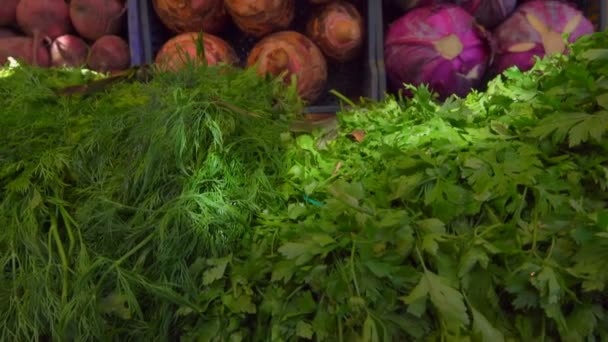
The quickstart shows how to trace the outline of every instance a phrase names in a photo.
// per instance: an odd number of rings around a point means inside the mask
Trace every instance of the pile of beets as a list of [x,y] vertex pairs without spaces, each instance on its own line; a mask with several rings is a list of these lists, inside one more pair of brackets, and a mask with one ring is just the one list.
[[125,24],[126,0],[72,0],[68,2],[64,0],[2,0],[0,11],[0,64],[5,64],[9,57],[43,67],[84,67],[101,72],[113,72],[127,69],[130,65],[130,52],[128,42],[120,36]]

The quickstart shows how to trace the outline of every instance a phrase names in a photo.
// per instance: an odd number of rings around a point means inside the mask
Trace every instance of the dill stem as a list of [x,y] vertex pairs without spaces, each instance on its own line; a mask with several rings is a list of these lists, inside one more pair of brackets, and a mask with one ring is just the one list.
[[72,255],[74,249],[75,243],[74,235],[72,230],[71,227],[71,223],[68,221],[72,221],[71,218],[63,206],[59,206],[59,210],[61,213],[65,227],[69,240],[68,255]]
[[57,219],[55,215],[51,215],[51,227],[50,231],[55,241],[62,265],[62,291],[61,296],[63,305],[67,304],[68,288],[68,263],[66,254],[58,232]]
[[[127,259],[132,255],[136,253],[139,249],[143,248],[147,243],[151,241],[154,236],[154,234],[150,234],[143,240],[124,255],[113,263],[113,267],[119,267],[121,263],[125,261]],[[102,283],[105,279],[112,269],[113,268],[110,268],[101,276],[99,281],[98,284],[102,285]]]

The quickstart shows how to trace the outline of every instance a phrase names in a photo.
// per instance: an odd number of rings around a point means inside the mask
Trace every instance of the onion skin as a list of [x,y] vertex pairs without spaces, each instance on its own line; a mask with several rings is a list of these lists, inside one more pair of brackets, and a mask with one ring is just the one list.
[[195,32],[202,31],[214,34],[222,31],[228,22],[228,15],[223,0],[153,0],[154,9],[165,26],[174,32],[179,33]]
[[532,0],[524,3],[517,7],[514,13],[494,30],[493,35],[497,49],[495,62],[493,68],[495,73],[501,73],[510,67],[516,66],[523,71],[531,69],[534,64],[534,56],[542,57],[556,53],[568,53],[561,34],[567,31],[571,33],[568,40],[571,44],[583,35],[593,33],[594,29],[593,24],[578,10],[563,1],[546,1]]
[[285,71],[287,72],[283,79],[286,84],[290,84],[292,75],[296,75],[297,83],[297,93],[302,99],[311,103],[316,101],[321,94],[327,82],[327,63],[320,49],[308,38],[303,34],[293,31],[282,31],[270,35],[264,38],[255,45],[248,56],[247,63],[248,67],[255,67],[258,74],[263,76],[269,73],[275,77]]
[[272,32],[287,29],[293,20],[295,15],[295,0],[225,0],[225,5],[228,12],[240,30],[250,35],[257,37],[262,37]]
[[74,67],[80,67],[86,64],[89,50],[89,48],[85,41],[79,37],[74,35],[63,35],[54,40],[50,47],[51,65],[55,67],[61,67],[65,66]]
[[[189,60],[198,65],[201,60],[197,53],[197,42],[200,32],[188,32],[176,36],[167,41],[158,52],[156,56],[155,62],[162,70],[169,71],[176,71],[186,65]],[[233,48],[224,40],[214,35],[205,32],[202,36],[206,61],[208,65],[215,65],[221,62],[228,64],[235,65],[239,62],[239,58]]]
[[335,1],[321,8],[319,12],[314,14],[307,24],[307,34],[319,47],[326,56],[335,61],[340,62],[345,62],[351,60],[359,54],[363,46],[363,37],[364,29],[363,20],[359,12],[353,4],[343,1]]

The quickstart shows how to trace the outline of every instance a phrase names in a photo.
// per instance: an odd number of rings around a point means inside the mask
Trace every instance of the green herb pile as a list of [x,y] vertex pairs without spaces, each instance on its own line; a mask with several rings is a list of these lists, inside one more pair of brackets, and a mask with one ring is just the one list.
[[[438,104],[424,87],[413,89],[413,98],[394,98],[339,114],[340,125],[288,137],[284,117],[298,108],[291,95],[276,100],[281,88],[241,72],[221,73],[211,68],[201,70],[208,78],[163,75],[148,85],[119,85],[106,94],[89,99],[58,100],[49,93],[32,96],[10,91],[0,79],[4,105],[16,114],[0,119],[2,129],[1,169],[0,243],[3,271],[0,282],[0,339],[25,340],[46,336],[59,340],[112,339],[120,340],[245,341],[552,341],[599,341],[608,340],[608,275],[603,268],[608,258],[608,32],[578,39],[567,56],[556,56],[538,62],[530,72],[509,71],[489,84],[487,91]],[[43,89],[41,78],[30,70],[15,73],[24,88]]]
[[120,83],[104,91],[85,96],[58,97],[54,92],[62,87],[98,78],[79,71],[44,70],[31,68],[4,69],[0,85],[1,102],[0,133],[0,248],[0,341],[24,341],[47,335],[57,340],[90,340],[102,336],[121,338],[166,335],[171,331],[172,303],[190,303],[199,291],[197,279],[190,276],[188,267],[197,257],[223,255],[233,250],[251,230],[251,222],[261,209],[286,207],[280,194],[274,190],[283,181],[287,168],[282,134],[287,131],[288,117],[300,107],[293,88],[287,91],[277,82],[268,82],[251,72],[242,72],[228,68],[203,68],[186,70],[178,74],[158,74],[151,83]]

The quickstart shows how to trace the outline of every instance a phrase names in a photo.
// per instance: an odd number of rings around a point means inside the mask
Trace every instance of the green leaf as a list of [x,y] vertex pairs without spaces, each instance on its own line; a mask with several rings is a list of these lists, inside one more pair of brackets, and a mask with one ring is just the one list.
[[586,59],[590,61],[601,60],[608,59],[608,49],[587,49],[580,54],[580,57]]
[[376,324],[372,318],[368,315],[364,322],[363,326],[362,337],[361,341],[364,342],[378,342],[380,341],[379,334],[377,329]]
[[232,294],[227,294],[222,296],[222,300],[223,304],[227,306],[232,312],[237,313],[245,313],[256,314],[256,305],[252,301],[251,296],[244,294],[246,293],[242,293],[235,298]]
[[489,258],[486,252],[479,248],[473,247],[466,252],[462,257],[460,261],[460,265],[458,271],[458,276],[461,278],[470,272],[477,263],[483,268],[487,268],[489,262]]
[[389,264],[374,260],[368,260],[364,262],[364,264],[372,273],[378,277],[382,278],[390,276],[393,270],[393,267]]
[[304,321],[299,321],[296,325],[296,336],[307,339],[312,339],[314,333],[312,327],[312,325]]
[[132,318],[132,313],[127,304],[128,300],[127,296],[123,294],[112,293],[101,300],[99,305],[102,312],[108,314],[113,314],[120,318],[124,320],[128,320]]
[[555,272],[553,268],[549,267],[545,267],[537,274],[531,278],[531,283],[538,289],[542,296],[547,296],[548,303],[553,304],[558,303],[561,297],[563,291],[561,288],[558,276]]
[[203,273],[203,285],[207,286],[217,280],[222,278],[225,272],[226,268],[228,264],[231,260],[233,256],[227,256],[227,257],[216,259],[208,259],[207,263],[214,266]]
[[608,93],[603,93],[605,94],[598,95],[596,98],[598,105],[605,109],[608,109]]
[[477,340],[480,341],[504,342],[505,340],[503,333],[496,329],[486,318],[486,317],[473,307],[471,305],[471,310],[473,318],[473,332]]
[[411,305],[417,302],[417,306],[411,314],[420,314],[420,302],[429,296],[431,301],[442,317],[443,321],[453,329],[463,328],[469,325],[469,319],[463,297],[461,293],[453,288],[445,284],[447,282],[434,273],[429,271],[425,271],[418,284],[410,294],[401,300],[406,304]]

